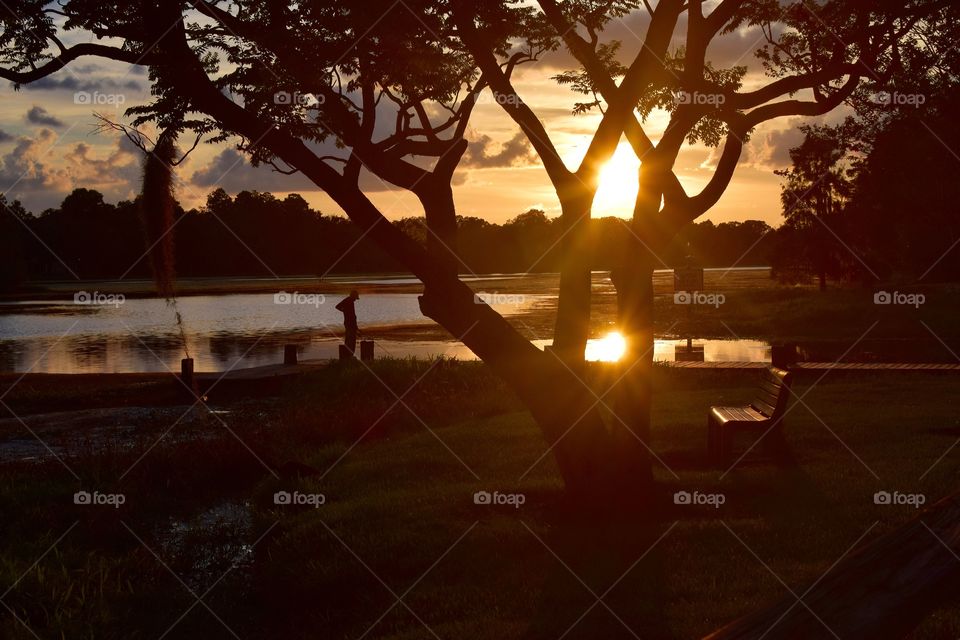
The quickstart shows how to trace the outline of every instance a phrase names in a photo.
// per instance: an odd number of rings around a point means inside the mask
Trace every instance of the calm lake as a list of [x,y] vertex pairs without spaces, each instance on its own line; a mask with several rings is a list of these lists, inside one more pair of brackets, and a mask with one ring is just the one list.
[[[357,286],[362,292],[357,308],[361,331],[376,340],[377,357],[427,357],[441,355],[467,360],[476,358],[461,342],[449,339],[420,313],[417,300],[418,280],[409,277],[377,276],[309,281],[305,278],[269,280],[270,292],[182,296],[174,307],[163,300],[119,295],[120,286],[80,289],[77,283],[64,283],[62,299],[0,302],[0,372],[80,373],[177,371],[185,352],[175,313],[180,311],[187,352],[195,359],[197,371],[215,371],[280,363],[284,344],[298,343],[301,359],[335,358],[342,333],[342,316],[335,308],[346,288]],[[475,288],[493,308],[523,325],[526,316],[556,302],[556,275],[483,275]],[[768,344],[750,340],[700,340],[706,361],[770,361]],[[678,339],[657,340],[655,359],[672,361]],[[588,346],[588,359],[607,359],[610,344],[599,339]],[[768,269],[740,269],[737,278],[768,278]],[[552,340],[534,339],[541,348]],[[218,283],[221,289],[230,285],[229,281]],[[659,277],[670,277],[666,270]]]

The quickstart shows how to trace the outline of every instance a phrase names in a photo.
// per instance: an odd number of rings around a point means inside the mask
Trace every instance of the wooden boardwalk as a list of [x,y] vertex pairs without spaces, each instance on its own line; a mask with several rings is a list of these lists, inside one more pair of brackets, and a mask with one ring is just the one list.
[[[235,369],[225,374],[221,372],[198,372],[195,377],[200,381],[211,382],[221,378],[225,380],[258,380],[302,374],[328,365],[334,361],[325,359],[303,360],[297,365],[287,365],[281,364]],[[793,369],[801,371],[877,371],[960,372],[960,363],[952,364],[930,363],[846,363],[824,362],[802,362],[794,365]],[[672,368],[722,370],[735,370],[739,369],[756,370],[764,368],[769,363],[741,361],[718,361],[696,362],[668,361],[663,364]]]
[[[927,363],[854,363],[820,362],[801,362],[794,365],[791,369],[819,371],[833,370],[856,371],[960,371],[960,363],[953,364]],[[757,362],[718,362],[714,361],[702,362],[689,362],[672,361],[664,363],[673,368],[704,369],[761,369],[769,363]]]

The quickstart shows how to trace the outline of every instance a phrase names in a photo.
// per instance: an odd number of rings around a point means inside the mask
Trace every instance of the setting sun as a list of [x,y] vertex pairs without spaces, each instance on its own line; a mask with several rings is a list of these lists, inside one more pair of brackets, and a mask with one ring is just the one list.
[[631,218],[638,189],[638,172],[640,163],[630,147],[627,143],[621,142],[613,156],[605,165],[600,174],[600,181],[598,190],[594,199],[593,212],[593,217],[615,216]]
[[615,362],[620,360],[626,350],[626,340],[621,333],[614,331],[601,338],[589,340],[586,347],[585,355],[585,359],[589,361],[611,362]]

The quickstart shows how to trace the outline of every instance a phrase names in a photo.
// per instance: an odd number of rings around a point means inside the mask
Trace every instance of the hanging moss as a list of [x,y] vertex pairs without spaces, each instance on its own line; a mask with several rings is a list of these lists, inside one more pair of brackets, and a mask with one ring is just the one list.
[[168,129],[161,133],[152,152],[147,153],[144,162],[142,192],[140,200],[140,213],[157,294],[165,298],[174,311],[181,340],[186,357],[190,357],[182,318],[176,304],[175,291],[176,276],[173,226],[175,206],[174,179],[174,163],[176,156],[176,133]]

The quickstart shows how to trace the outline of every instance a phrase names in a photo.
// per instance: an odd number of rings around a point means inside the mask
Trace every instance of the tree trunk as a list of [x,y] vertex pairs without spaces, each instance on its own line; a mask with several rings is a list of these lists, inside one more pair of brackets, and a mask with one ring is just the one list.
[[459,338],[498,375],[502,378],[528,408],[543,431],[548,445],[552,450],[569,494],[578,502],[592,502],[617,495],[610,490],[616,485],[616,478],[611,472],[611,456],[615,449],[604,424],[596,399],[581,376],[581,372],[551,355],[541,352],[487,305],[475,303],[471,289],[453,277],[445,286],[435,285],[428,287],[419,300],[422,312]]
[[450,179],[444,180],[442,176],[432,176],[417,185],[416,194],[424,209],[427,230],[426,249],[430,256],[437,261],[439,268],[456,275],[463,267],[458,251],[456,209]]
[[582,364],[590,329],[590,313],[592,288],[589,239],[589,224],[591,213],[592,193],[574,177],[569,184],[559,190],[561,199],[563,237],[560,243],[562,259],[560,277],[559,296],[553,346],[555,353],[573,366]]
[[[458,266],[462,266],[456,253],[457,235],[455,202],[449,180],[438,177],[422,181],[416,193],[424,207],[428,232],[425,249],[437,262],[443,278],[425,280],[424,294],[420,299],[421,311],[460,339],[516,392],[540,425],[554,451],[568,490],[580,500],[594,498],[607,481],[607,457],[610,447],[600,413],[583,377],[583,368],[575,361],[566,360],[562,363],[552,355],[545,355],[535,348],[504,319],[472,295],[472,291],[457,278]],[[575,307],[567,305],[568,311],[576,311]]]
[[668,174],[662,169],[658,170],[653,157],[647,157],[641,166],[639,177],[639,189],[632,222],[633,235],[619,261],[620,266],[611,275],[618,294],[618,318],[621,331],[626,341],[627,349],[620,362],[621,376],[614,393],[616,399],[617,429],[616,433],[623,467],[641,482],[651,485],[653,480],[650,439],[651,434],[652,382],[654,347],[654,307],[653,270],[658,259],[655,251],[666,244],[669,234],[663,227],[658,217],[662,195]]
[[651,381],[654,349],[652,264],[635,250],[625,257],[620,267],[611,274],[618,297],[618,318],[620,329],[627,343],[627,349],[619,364],[619,380],[612,394],[615,400],[614,436],[618,445],[619,466],[638,482],[649,486],[653,481],[649,445],[650,441],[652,397]]
[[[226,128],[258,142],[325,191],[360,229],[422,281],[426,291],[420,299],[421,310],[465,344],[500,376],[528,407],[550,445],[569,494],[577,500],[613,499],[618,496],[607,458],[614,450],[593,396],[579,376],[554,357],[539,350],[490,307],[474,300],[473,291],[450,269],[387,220],[357,187],[321,160],[302,141],[261,120],[225,97],[206,75],[187,43],[182,24],[159,37],[159,49],[176,61],[182,72],[175,77],[178,90],[191,98],[192,107],[217,119]],[[589,268],[580,264],[581,286],[572,290],[580,294],[579,315],[584,312],[582,274],[585,267],[589,286]],[[446,214],[448,226],[450,210],[439,214],[442,230]]]

